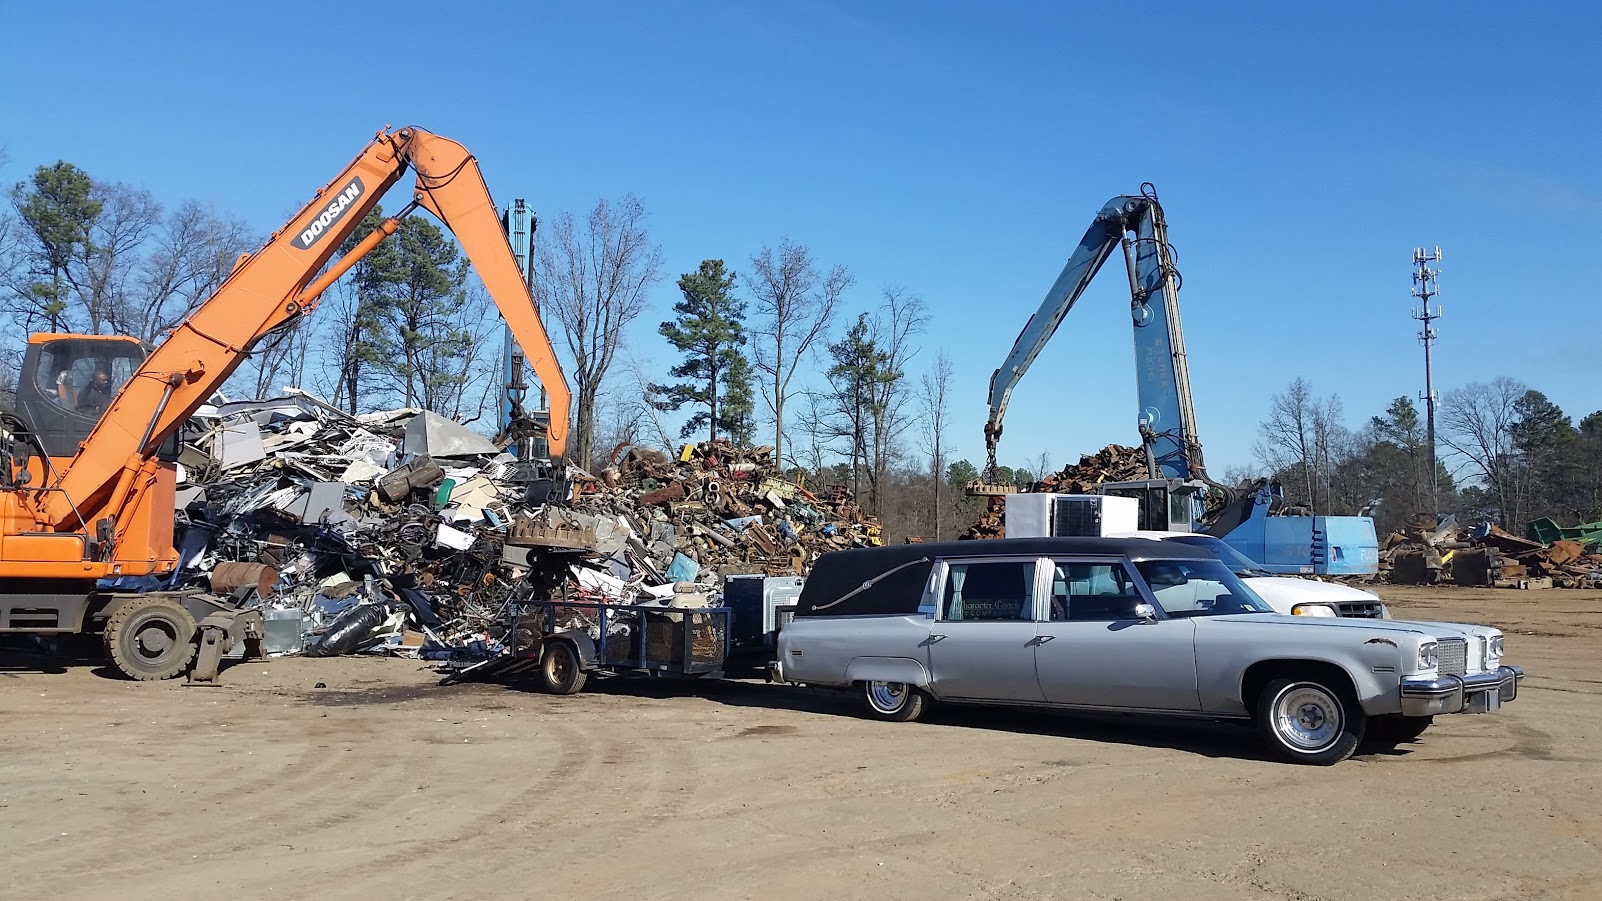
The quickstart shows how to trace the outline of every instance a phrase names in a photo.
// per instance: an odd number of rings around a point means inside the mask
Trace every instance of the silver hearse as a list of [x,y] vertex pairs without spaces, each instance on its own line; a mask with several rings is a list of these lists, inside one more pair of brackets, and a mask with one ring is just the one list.
[[1495,628],[1462,624],[1278,615],[1219,560],[1190,545],[1136,539],[1040,538],[900,545],[823,554],[805,584],[792,620],[781,629],[771,675],[775,681],[860,690],[869,715],[896,722],[916,719],[930,700],[1144,713],[1253,721],[1274,754],[1291,762],[1328,765],[1344,759],[1364,740],[1393,744],[1414,740],[1441,714],[1493,711],[1516,697],[1522,670],[1502,664],[1503,634]]

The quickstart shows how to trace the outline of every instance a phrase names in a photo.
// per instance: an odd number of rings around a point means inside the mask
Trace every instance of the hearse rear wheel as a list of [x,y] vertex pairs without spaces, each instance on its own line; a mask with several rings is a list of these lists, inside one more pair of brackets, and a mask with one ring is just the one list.
[[897,722],[908,722],[917,719],[922,713],[926,705],[927,694],[914,686],[899,682],[869,681],[863,683],[865,704],[869,714],[875,718]]

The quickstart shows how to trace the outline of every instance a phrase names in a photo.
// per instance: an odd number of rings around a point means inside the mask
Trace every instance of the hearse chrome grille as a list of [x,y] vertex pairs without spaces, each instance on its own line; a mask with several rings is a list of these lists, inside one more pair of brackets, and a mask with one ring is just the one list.
[[1438,646],[1439,672],[1444,675],[1465,675],[1467,671],[1467,655],[1466,642],[1463,638],[1456,639],[1439,639]]

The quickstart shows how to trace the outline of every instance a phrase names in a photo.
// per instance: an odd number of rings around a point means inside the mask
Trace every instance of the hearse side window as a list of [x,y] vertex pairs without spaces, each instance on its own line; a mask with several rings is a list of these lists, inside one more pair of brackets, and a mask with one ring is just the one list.
[[1135,618],[1135,607],[1143,601],[1135,582],[1126,569],[1119,563],[1092,563],[1054,560],[1049,615],[1050,621],[1113,621]]
[[1032,620],[1035,570],[1035,559],[949,563],[942,597],[942,620],[962,622],[1004,621],[1011,622]]

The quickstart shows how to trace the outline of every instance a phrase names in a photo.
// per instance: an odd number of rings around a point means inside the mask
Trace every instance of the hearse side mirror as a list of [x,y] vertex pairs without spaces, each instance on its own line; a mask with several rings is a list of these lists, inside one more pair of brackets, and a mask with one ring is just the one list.
[[1157,622],[1156,608],[1152,605],[1147,603],[1140,603],[1135,606],[1134,610],[1135,616],[1145,622]]

